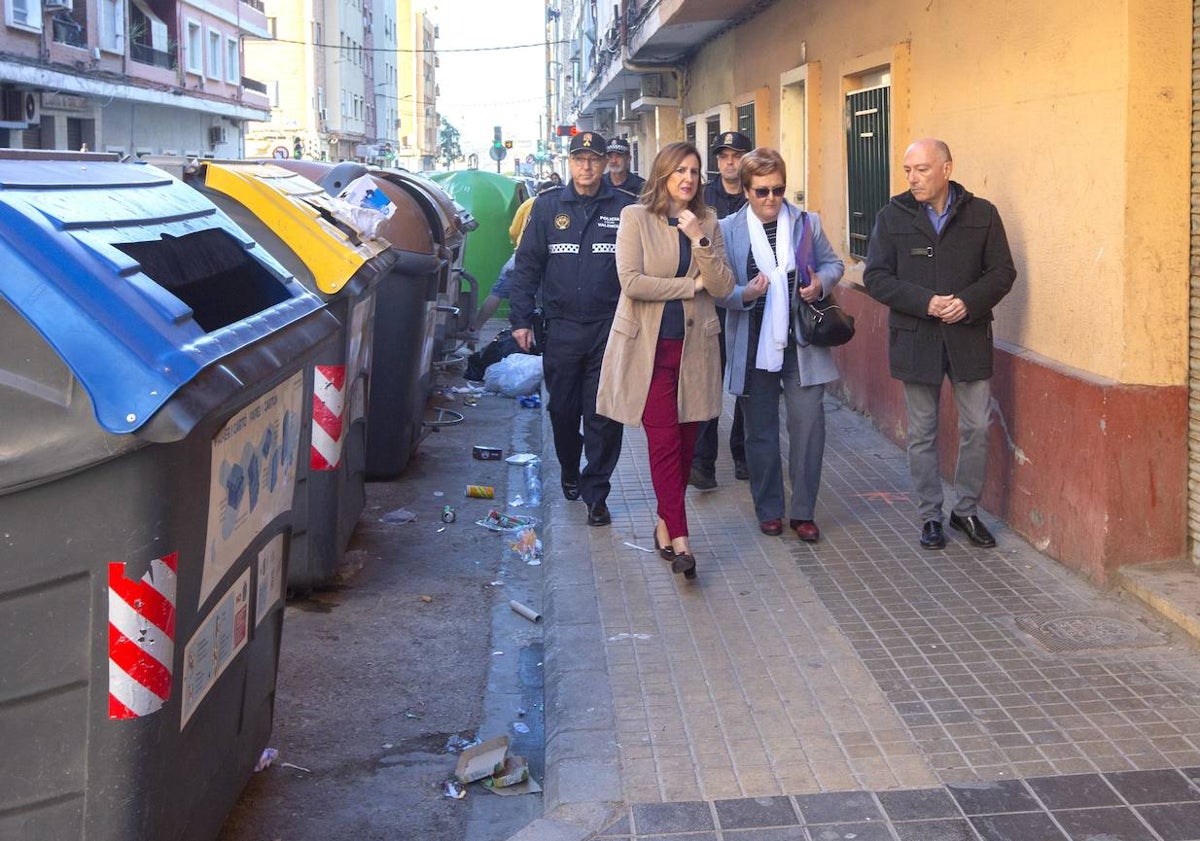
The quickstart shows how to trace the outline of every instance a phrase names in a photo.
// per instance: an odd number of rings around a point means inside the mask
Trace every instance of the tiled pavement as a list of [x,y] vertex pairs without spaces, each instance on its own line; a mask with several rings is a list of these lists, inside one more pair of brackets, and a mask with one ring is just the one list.
[[[700,578],[687,583],[651,552],[654,516],[643,432],[629,429],[610,501],[613,527],[582,530],[583,506],[559,502],[552,507],[547,560],[563,570],[548,591],[548,682],[563,676],[563,688],[547,690],[553,705],[548,741],[551,802],[577,799],[589,780],[625,805],[601,839],[836,839],[1182,841],[1200,838],[1200,655],[1192,641],[1117,593],[1099,591],[997,525],[998,549],[977,550],[954,531],[944,552],[920,550],[904,454],[876,433],[868,421],[829,399],[826,463],[818,514],[823,539],[814,545],[759,534],[746,484],[734,480],[726,451],[718,465],[719,490],[705,494],[689,491],[689,515]],[[597,664],[572,686],[570,660],[581,660],[588,640],[604,648]],[[581,759],[571,740],[580,732],[600,736],[576,744],[617,746]],[[552,653],[555,636],[574,653]]]

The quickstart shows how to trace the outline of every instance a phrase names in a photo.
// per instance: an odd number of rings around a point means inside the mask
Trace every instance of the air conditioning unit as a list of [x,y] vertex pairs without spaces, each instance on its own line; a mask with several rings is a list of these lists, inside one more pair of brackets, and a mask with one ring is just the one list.
[[209,142],[211,146],[215,146],[219,144],[223,144],[227,142],[227,127],[222,125],[216,125],[209,128]]
[[27,124],[38,124],[41,120],[41,96],[40,92],[24,91],[21,96],[22,104],[22,112],[21,117]]
[[36,92],[20,90],[5,91],[3,98],[3,121],[11,123],[21,123],[32,124],[40,122],[41,117],[40,112],[40,94]]
[[42,7],[44,12],[61,11],[73,11],[73,0],[43,0]]
[[615,110],[608,108],[599,108],[595,110],[594,125],[595,131],[606,137],[611,136],[614,132],[615,116]]
[[662,97],[664,88],[662,74],[655,73],[653,74],[645,74],[640,76],[641,97]]

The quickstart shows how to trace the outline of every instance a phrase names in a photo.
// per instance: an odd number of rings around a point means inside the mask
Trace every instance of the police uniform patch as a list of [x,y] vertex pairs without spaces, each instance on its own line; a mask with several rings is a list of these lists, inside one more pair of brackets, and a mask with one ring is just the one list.
[[557,230],[566,230],[570,225],[570,217],[566,214],[557,214],[554,219],[554,224]]

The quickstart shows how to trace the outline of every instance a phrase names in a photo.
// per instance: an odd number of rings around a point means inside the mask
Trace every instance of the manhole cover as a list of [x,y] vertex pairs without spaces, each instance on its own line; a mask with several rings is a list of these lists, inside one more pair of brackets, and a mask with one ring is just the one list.
[[1125,618],[1099,614],[1064,613],[1023,615],[1015,617],[1016,626],[1031,636],[1050,652],[1066,652],[1088,650],[1154,646],[1164,642],[1163,638],[1134,621]]

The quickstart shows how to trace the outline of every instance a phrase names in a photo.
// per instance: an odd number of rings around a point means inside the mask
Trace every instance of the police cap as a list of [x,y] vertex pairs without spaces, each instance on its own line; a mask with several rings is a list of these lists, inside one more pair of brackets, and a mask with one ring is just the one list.
[[579,133],[572,137],[570,142],[569,153],[588,152],[601,157],[605,156],[608,148],[605,139],[598,133],[589,131]]

